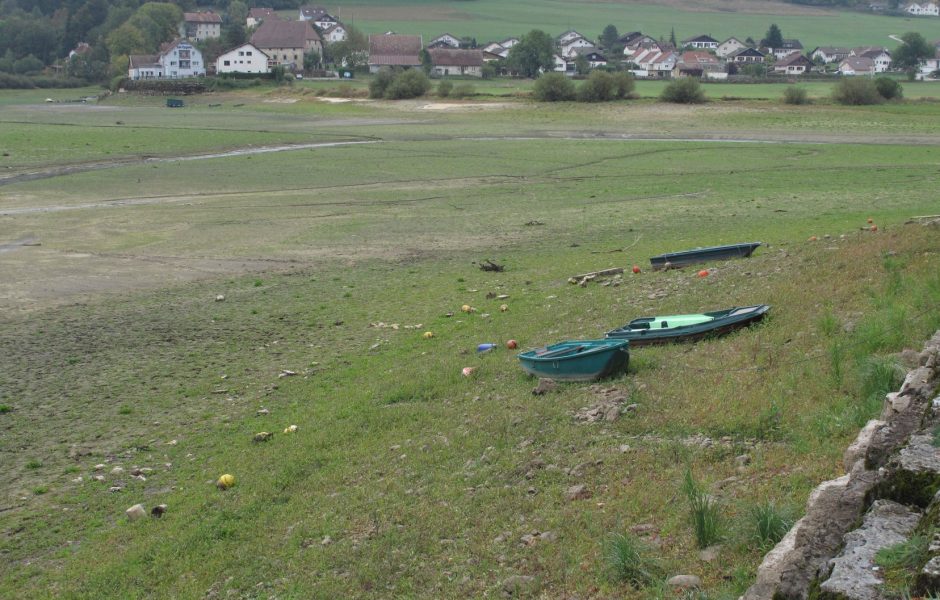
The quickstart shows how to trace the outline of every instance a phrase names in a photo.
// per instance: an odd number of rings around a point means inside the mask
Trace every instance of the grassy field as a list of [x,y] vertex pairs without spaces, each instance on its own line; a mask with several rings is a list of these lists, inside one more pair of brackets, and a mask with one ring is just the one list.
[[[441,2],[437,0],[358,0],[350,2],[344,0],[329,6],[342,20],[370,33],[392,30],[399,33],[420,34],[427,40],[446,32],[459,36],[476,37],[479,42],[498,40],[511,36],[519,36],[534,28],[544,29],[555,36],[573,27],[590,38],[596,38],[607,24],[614,24],[622,32],[638,30],[655,37],[662,36],[668,38],[673,28],[679,40],[707,33],[720,40],[730,37],[761,39],[771,23],[777,23],[787,38],[799,38],[807,49],[828,45],[898,45],[887,36],[916,30],[929,39],[937,38],[937,19],[891,17],[843,11],[825,11],[797,5],[772,2],[731,2],[714,0],[680,3],[669,0],[642,3],[619,1],[584,0],[575,3],[558,0],[517,0],[510,2],[495,0],[477,0],[462,2]],[[286,11],[285,15],[296,18],[295,11]]]
[[[544,597],[669,597],[657,582],[637,589],[617,577],[609,543],[617,533],[640,537],[661,575],[690,572],[704,578],[708,598],[736,598],[747,585],[769,540],[757,537],[753,510],[771,501],[782,516],[797,517],[812,486],[841,472],[841,452],[896,380],[896,351],[918,345],[940,325],[940,247],[935,229],[903,224],[911,215],[936,213],[939,105],[927,103],[851,108],[738,101],[680,108],[643,100],[598,106],[490,100],[426,108],[437,101],[324,103],[302,87],[193,98],[185,111],[167,111],[157,100],[118,96],[93,107],[40,106],[27,94],[0,103],[0,121],[16,124],[16,136],[3,138],[9,176],[43,171],[45,178],[0,184],[0,529],[0,597],[406,597],[437,598],[498,596],[507,577],[536,576]],[[773,304],[771,318],[758,327],[697,345],[634,349],[629,373],[600,385],[570,384],[536,397],[511,351],[475,352],[477,344],[515,339],[526,349],[566,338],[594,337],[639,315],[688,312],[753,303]],[[752,239],[766,243],[750,260],[719,263],[705,279],[691,271],[647,272],[647,256],[664,251]],[[701,561],[682,487],[687,471],[713,494],[720,504],[720,559]],[[645,268],[616,285],[571,286],[566,279],[576,273],[633,263]],[[612,422],[582,423],[576,413],[615,397],[639,406]],[[165,517],[129,523],[122,512],[136,502],[169,505]],[[371,142],[251,154],[256,146],[326,141]],[[84,157],[33,139],[54,139],[57,131],[77,132],[68,143],[89,142]],[[236,150],[250,153],[196,160],[140,161],[140,157]],[[507,266],[504,273],[485,273],[474,264],[488,258]],[[238,484],[224,493],[212,484],[223,473],[233,473]],[[565,491],[584,484],[592,496],[569,502]],[[95,169],[64,173],[56,168],[94,162]],[[276,433],[270,442],[251,441],[260,430]]]

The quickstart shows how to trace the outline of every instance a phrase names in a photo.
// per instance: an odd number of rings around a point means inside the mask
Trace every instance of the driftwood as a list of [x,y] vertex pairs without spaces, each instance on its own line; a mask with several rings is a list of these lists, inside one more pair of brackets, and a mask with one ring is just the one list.
[[578,281],[585,279],[591,280],[596,278],[618,274],[622,274],[624,272],[624,268],[612,268],[603,270],[572,276],[569,281],[575,280]]

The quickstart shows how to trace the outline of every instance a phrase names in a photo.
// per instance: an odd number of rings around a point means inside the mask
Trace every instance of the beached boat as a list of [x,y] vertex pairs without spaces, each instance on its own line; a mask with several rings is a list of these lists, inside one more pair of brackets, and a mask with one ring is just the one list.
[[603,339],[601,340],[582,340],[566,341],[521,353],[518,357],[524,370],[534,376],[551,378],[556,380],[585,381],[600,379],[626,370],[629,362],[628,340],[620,339]]
[[737,244],[700,248],[678,252],[662,254],[649,258],[654,270],[666,268],[676,268],[692,264],[716,260],[726,260],[736,258],[743,258],[751,256],[755,249],[763,243],[760,242],[750,242]]
[[633,346],[691,340],[723,334],[761,320],[770,308],[770,305],[755,305],[699,314],[694,314],[646,317],[635,319],[623,327],[607,332],[606,337],[610,339],[629,340]]

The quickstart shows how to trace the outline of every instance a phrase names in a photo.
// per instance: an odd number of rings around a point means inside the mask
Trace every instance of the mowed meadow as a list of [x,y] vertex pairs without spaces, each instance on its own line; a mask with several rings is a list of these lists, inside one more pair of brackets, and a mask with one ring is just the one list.
[[[300,87],[290,91],[264,89],[187,99],[187,109],[168,110],[156,99],[117,96],[93,105],[44,104],[44,93],[21,93],[0,103],[0,123],[14,133],[0,140],[0,531],[0,597],[146,598],[151,597],[494,597],[514,575],[535,577],[532,597],[671,597],[660,576],[688,573],[702,577],[707,598],[735,598],[746,588],[770,540],[758,530],[755,510],[769,506],[786,520],[799,517],[808,493],[819,481],[841,474],[841,453],[897,380],[900,350],[918,347],[940,324],[940,239],[935,228],[906,223],[911,216],[937,214],[939,105],[929,102],[851,108],[727,100],[689,108],[641,100],[602,105],[540,105],[521,100],[325,103]],[[632,350],[630,372],[597,385],[570,383],[539,397],[504,342],[514,338],[524,350],[564,339],[598,337],[638,316],[695,312],[758,302],[773,305],[765,323],[716,340]],[[744,240],[765,242],[751,259],[712,264],[707,278],[690,269],[652,273],[647,258],[655,253]],[[718,559],[703,560],[682,485],[689,473],[719,504]],[[619,534],[638,538],[658,575],[644,587],[631,586],[610,546]],[[571,286],[569,276],[615,265],[629,269],[617,285]],[[614,421],[586,422],[577,416],[615,396],[637,405]],[[168,506],[165,516],[130,522],[123,511],[137,503]],[[222,492],[213,484],[222,473],[234,474],[236,486]],[[506,266],[499,274],[478,269],[484,259]],[[586,486],[582,498],[565,498],[574,485]],[[475,348],[486,341],[498,347],[482,355]]]
[[[706,33],[722,41],[730,37],[761,39],[771,23],[776,23],[787,38],[799,38],[808,52],[818,46],[898,45],[889,36],[911,31],[921,32],[928,40],[937,38],[936,18],[896,17],[843,10],[830,10],[798,4],[760,0],[696,0],[690,3],[667,0],[636,2],[621,0],[580,0],[574,3],[561,0],[515,0],[511,2],[496,0],[471,0],[456,2],[441,2],[437,0],[341,0],[328,6],[339,19],[369,33],[395,32],[422,35],[426,41],[446,32],[456,36],[475,37],[479,42],[500,41],[511,36],[518,37],[536,27],[555,35],[574,28],[591,40],[599,36],[605,25],[614,24],[620,32],[639,31],[657,38],[661,36],[667,39],[673,29],[679,41]],[[296,18],[297,10],[281,10],[283,17]]]

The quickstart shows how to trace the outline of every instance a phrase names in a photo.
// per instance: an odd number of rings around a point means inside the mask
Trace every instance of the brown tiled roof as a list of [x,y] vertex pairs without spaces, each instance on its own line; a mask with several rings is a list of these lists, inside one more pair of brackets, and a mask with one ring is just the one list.
[[369,35],[369,65],[405,66],[416,66],[422,64],[419,55],[422,48],[421,37],[412,35]]
[[320,41],[320,37],[308,21],[284,21],[271,19],[263,21],[256,31],[251,37],[250,42],[259,48],[305,48],[308,40]]
[[716,57],[705,51],[688,51],[682,53],[679,60],[681,62],[691,66],[696,65],[708,64],[713,65],[721,63]]
[[200,23],[221,24],[222,20],[220,15],[209,12],[200,12],[198,13],[184,13],[184,21],[188,23]]
[[777,61],[774,65],[774,67],[790,66],[798,63],[805,64],[809,66],[813,65],[812,61],[807,58],[803,55],[797,52],[794,52]]
[[481,50],[477,49],[462,49],[440,48],[428,49],[433,66],[447,66],[478,67],[483,65],[483,55]]

